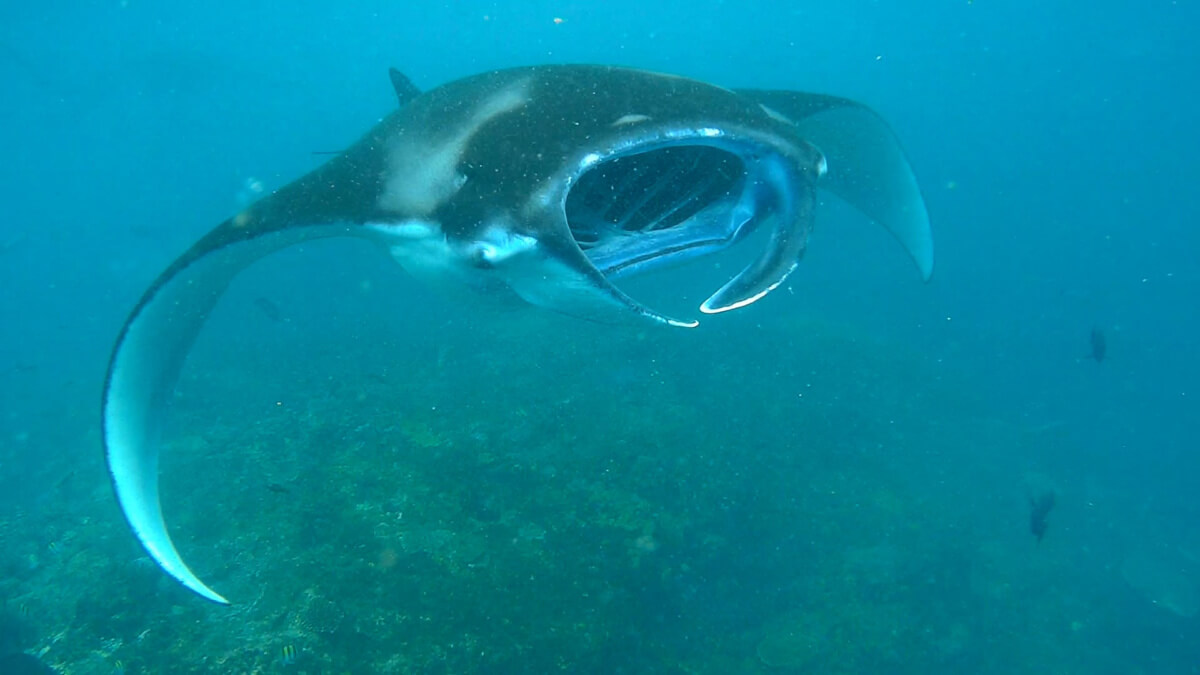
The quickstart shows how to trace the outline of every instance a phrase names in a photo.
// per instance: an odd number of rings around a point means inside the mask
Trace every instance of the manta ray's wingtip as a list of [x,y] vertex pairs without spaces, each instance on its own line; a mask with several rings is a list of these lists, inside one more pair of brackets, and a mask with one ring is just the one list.
[[229,600],[202,582],[183,561],[166,531],[158,504],[156,490],[152,494],[137,490],[135,482],[133,486],[121,472],[113,472],[118,500],[137,538],[151,558],[169,575],[185,587],[206,599],[221,605],[231,605]]
[[920,274],[920,280],[928,283],[934,276],[934,235],[931,230],[928,217],[926,216],[923,236],[918,240],[916,245],[911,245],[902,238],[900,243],[905,245],[912,258],[912,262],[917,264],[917,270]]
[[231,605],[230,601],[221,595],[202,585],[200,588],[191,587],[192,589],[203,597],[217,604],[225,606]]
[[872,219],[876,220],[894,235],[917,268],[923,282],[929,282],[934,271],[935,255],[932,226],[926,203],[912,170],[896,145],[892,149],[894,153],[890,177],[890,187],[896,193],[888,210],[879,210],[878,206],[870,210],[864,209]]
[[178,579],[184,586],[206,599],[220,605],[227,606],[231,604],[229,600],[220,594],[213,590],[193,576],[191,579]]

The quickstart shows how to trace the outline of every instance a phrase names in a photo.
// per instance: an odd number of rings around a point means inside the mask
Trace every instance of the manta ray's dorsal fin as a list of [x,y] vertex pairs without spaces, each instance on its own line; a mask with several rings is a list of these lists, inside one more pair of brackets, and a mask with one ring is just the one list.
[[914,173],[896,136],[884,120],[869,108],[851,100],[832,96],[789,91],[742,90],[738,92],[757,102],[773,116],[782,117],[796,126],[800,136],[821,150],[827,160],[827,173],[817,185],[830,191],[893,233],[913,259],[924,279],[929,280],[933,266],[933,242],[928,213]]
[[404,107],[409,102],[421,94],[420,89],[415,86],[410,79],[396,68],[389,68],[389,76],[397,97],[399,107]]
[[[419,96],[422,92],[411,81],[407,76],[395,68],[389,68],[389,76],[398,100],[398,106],[402,108],[408,104],[411,100]],[[343,150],[335,151],[311,151],[311,154],[315,156],[338,155],[343,154]]]

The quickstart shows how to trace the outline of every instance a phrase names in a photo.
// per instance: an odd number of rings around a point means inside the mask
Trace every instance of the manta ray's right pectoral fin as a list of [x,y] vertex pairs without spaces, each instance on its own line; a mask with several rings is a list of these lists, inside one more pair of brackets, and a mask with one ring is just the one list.
[[910,255],[925,280],[930,278],[933,268],[933,241],[928,213],[914,173],[897,137],[885,121],[871,109],[852,100],[831,96],[790,91],[742,90],[740,93],[756,101],[770,113],[784,118],[795,125],[802,137],[820,149],[827,162],[827,173],[817,185],[836,195],[890,231]]
[[183,561],[167,532],[159,500],[158,473],[160,430],[166,404],[196,335],[233,277],[250,263],[274,251],[303,240],[348,234],[348,226],[290,227],[256,234],[240,229],[236,219],[224,223],[183,255],[152,284],[127,320],[119,336],[111,358],[103,392],[102,421],[106,459],[120,507],[141,544],[158,565],[185,586],[211,601],[226,604],[227,600],[203,583]]

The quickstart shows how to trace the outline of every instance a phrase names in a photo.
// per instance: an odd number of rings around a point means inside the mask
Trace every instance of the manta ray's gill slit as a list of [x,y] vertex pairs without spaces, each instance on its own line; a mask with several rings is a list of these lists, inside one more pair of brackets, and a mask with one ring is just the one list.
[[742,189],[747,170],[741,158],[727,150],[705,145],[677,145],[645,152],[620,156],[596,164],[582,174],[567,197],[566,210],[568,224],[577,243],[586,250],[620,237],[672,228],[686,222],[714,203],[727,200]]

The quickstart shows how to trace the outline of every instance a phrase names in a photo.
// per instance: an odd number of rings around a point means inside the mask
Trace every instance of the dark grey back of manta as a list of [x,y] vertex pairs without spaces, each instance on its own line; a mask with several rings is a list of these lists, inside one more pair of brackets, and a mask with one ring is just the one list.
[[122,511],[147,552],[168,574],[207,599],[226,603],[185,565],[167,533],[159,504],[157,473],[160,422],[165,404],[196,334],[232,278],[248,264],[280,248],[318,237],[353,236],[380,243],[407,271],[437,283],[467,283],[487,289],[503,288],[535,305],[601,322],[640,321],[692,328],[696,320],[667,317],[620,291],[616,280],[697,257],[718,254],[756,231],[765,231],[765,245],[754,259],[699,306],[701,314],[733,311],[766,297],[799,264],[811,231],[818,187],[831,191],[894,233],[927,279],[932,269],[932,242],[926,209],[915,177],[893,133],[877,114],[854,102],[829,96],[783,91],[734,91],[685,78],[617,67],[564,65],[521,68],[479,74],[421,93],[395,71],[392,78],[402,105],[344,152],[215,228],[169,266],[146,292],[125,323],[113,351],[104,390],[103,422],[107,461]]

